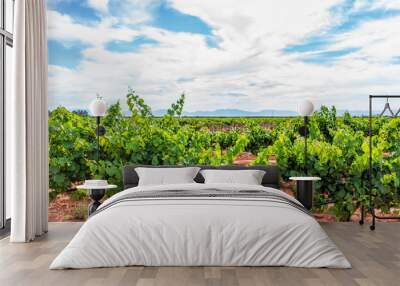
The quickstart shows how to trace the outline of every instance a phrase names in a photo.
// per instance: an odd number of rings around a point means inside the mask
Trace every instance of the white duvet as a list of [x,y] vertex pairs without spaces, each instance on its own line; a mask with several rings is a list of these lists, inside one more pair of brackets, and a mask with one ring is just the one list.
[[[72,240],[51,264],[49,269],[105,267],[136,265],[157,266],[278,266],[351,268],[350,264],[314,218],[292,206],[260,199],[228,198],[161,198],[133,201],[123,201],[108,208],[89,218]],[[290,197],[281,191],[260,186],[231,184],[182,184],[178,185],[150,186],[131,188],[117,194],[106,201],[100,208],[107,203],[131,192],[174,190],[202,190],[211,188],[231,190],[263,190]]]

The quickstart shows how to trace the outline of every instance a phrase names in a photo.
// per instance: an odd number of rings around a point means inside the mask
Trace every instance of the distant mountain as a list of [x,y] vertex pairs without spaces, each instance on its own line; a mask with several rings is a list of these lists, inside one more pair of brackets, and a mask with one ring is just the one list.
[[[284,110],[279,110],[269,109],[258,111],[249,111],[237,109],[218,109],[211,111],[204,111],[184,112],[182,116],[193,117],[285,117],[298,116],[298,113],[296,111]],[[364,110],[343,110],[337,110],[337,115],[341,116],[347,111],[353,116],[360,117],[368,117],[369,112]],[[156,116],[163,116],[167,111],[166,109],[154,110],[153,113]],[[79,110],[72,110],[72,112],[82,115],[90,114],[88,110],[82,109],[83,110],[77,109]],[[373,111],[373,115],[380,114],[381,111]],[[124,116],[130,116],[130,111],[126,111]]]
[[[369,113],[369,111],[355,110],[337,110],[337,114],[338,116],[342,116],[345,112],[349,112],[352,116],[359,117],[368,117]],[[376,115],[380,113],[377,111],[373,111],[373,115]]]
[[[204,111],[184,112],[182,116],[193,117],[254,117],[275,116],[277,117],[296,116],[297,112],[292,111],[280,110],[272,110],[252,111],[248,111],[237,109],[218,109],[211,111]],[[161,116],[165,114],[167,110],[157,110],[152,113],[157,116]]]
[[[296,111],[284,110],[279,110],[269,109],[258,111],[249,111],[237,109],[218,109],[211,111],[204,111],[184,112],[182,116],[193,117],[283,117],[298,116],[298,113]],[[368,116],[368,111],[348,111],[353,116]],[[161,110],[157,110],[152,113],[156,116],[161,116],[165,114],[167,110],[163,109]],[[341,116],[348,110],[337,110],[337,115]],[[373,113],[376,114],[376,112]]]

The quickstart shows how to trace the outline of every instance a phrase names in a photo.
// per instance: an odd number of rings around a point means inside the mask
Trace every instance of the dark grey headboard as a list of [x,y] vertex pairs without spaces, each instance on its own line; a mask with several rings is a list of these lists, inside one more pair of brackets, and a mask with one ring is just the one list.
[[[220,166],[216,167],[212,166],[197,166],[203,169],[210,169],[233,170],[239,170],[254,169],[267,171],[263,178],[262,183],[263,186],[275,188],[279,189],[279,171],[277,166],[266,166],[262,165],[252,166],[246,167],[233,165],[235,166]],[[185,167],[183,166],[174,166],[166,165],[160,166],[138,165],[128,165],[124,167],[123,174],[123,181],[124,189],[135,187],[138,185],[139,178],[137,174],[134,169],[137,167],[162,168],[170,168]],[[200,173],[193,179],[198,183],[204,183],[204,179]]]

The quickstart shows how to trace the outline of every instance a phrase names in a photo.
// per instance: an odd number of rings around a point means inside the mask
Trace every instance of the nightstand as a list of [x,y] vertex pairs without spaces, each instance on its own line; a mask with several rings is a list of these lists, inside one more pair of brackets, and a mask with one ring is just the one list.
[[313,204],[314,182],[322,179],[319,177],[291,177],[288,179],[295,181],[297,186],[296,193],[296,199],[303,204],[305,208],[309,210],[312,208]]
[[91,202],[89,205],[88,210],[88,214],[89,216],[97,210],[97,209],[101,204],[100,200],[104,197],[106,189],[110,189],[117,188],[117,186],[108,184],[107,181],[103,180],[86,180],[84,184],[82,185],[77,186],[78,189],[84,189],[89,190],[89,197],[91,198]]

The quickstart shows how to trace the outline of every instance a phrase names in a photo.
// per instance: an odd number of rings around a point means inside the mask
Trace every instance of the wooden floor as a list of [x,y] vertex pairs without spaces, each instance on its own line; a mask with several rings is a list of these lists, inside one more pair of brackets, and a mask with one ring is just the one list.
[[67,286],[84,285],[165,285],[169,286],[190,285],[225,285],[229,286],[240,285],[291,285],[400,285],[400,223],[379,223],[375,232],[369,231],[368,226],[360,226],[354,223],[326,223],[322,225],[353,265],[352,269],[347,270],[333,269],[310,269],[279,267],[134,267],[79,270],[48,270],[48,266],[81,226],[81,223],[50,223],[50,229],[47,235],[32,243],[26,244],[10,244],[7,238],[0,241],[0,286],[8,286],[27,285],[31,286],[40,285]]

